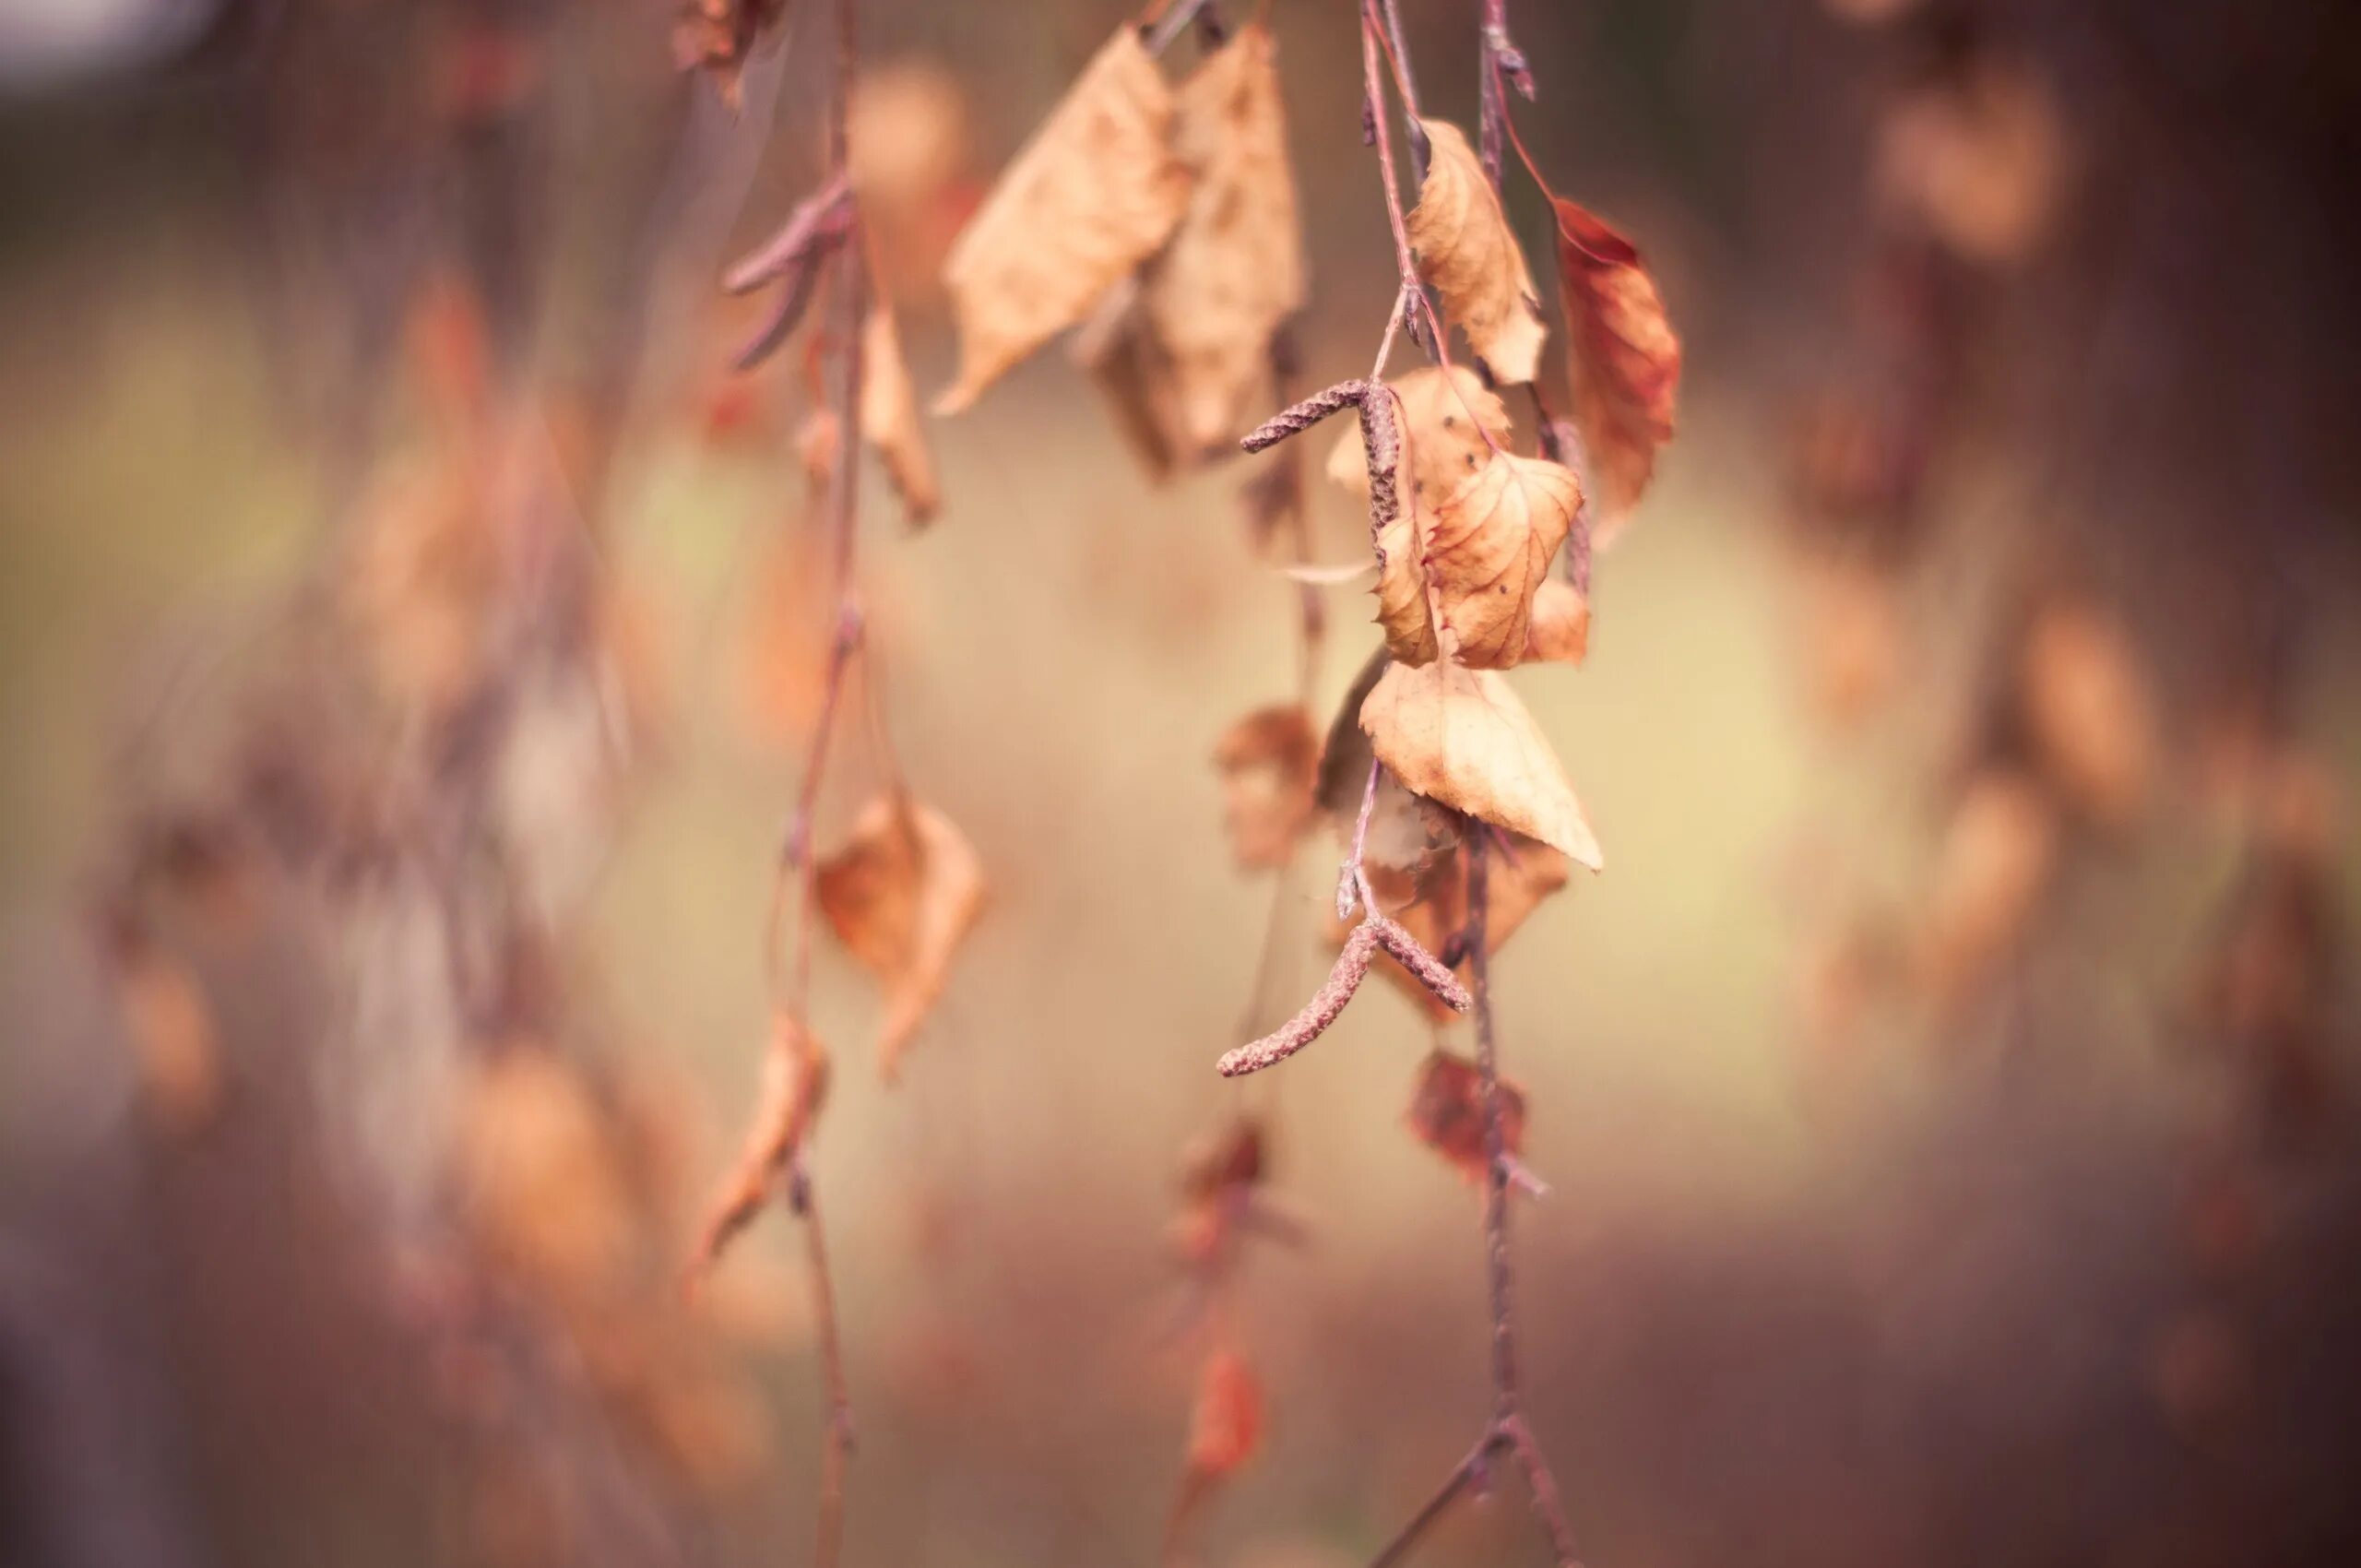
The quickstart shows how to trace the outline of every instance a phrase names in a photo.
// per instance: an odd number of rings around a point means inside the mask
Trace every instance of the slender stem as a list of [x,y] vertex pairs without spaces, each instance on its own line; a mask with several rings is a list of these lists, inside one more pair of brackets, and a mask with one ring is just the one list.
[[847,1470],[854,1442],[854,1430],[824,1225],[816,1199],[806,1182],[801,1194],[808,1266],[811,1277],[825,1384],[827,1414],[824,1429],[824,1455],[816,1530],[815,1562],[822,1568],[830,1568],[838,1560],[842,1539]]
[[1489,992],[1489,837],[1471,823],[1465,834],[1468,921],[1465,938],[1481,1087],[1488,1172],[1483,1193],[1489,1296],[1492,1324],[1492,1372],[1496,1419],[1517,1413],[1518,1391],[1513,1311],[1513,1275],[1509,1237],[1507,1151],[1499,1089],[1495,1029]]
[[1428,1501],[1381,1550],[1371,1561],[1370,1568],[1389,1568],[1403,1559],[1410,1549],[1447,1511],[1453,1502],[1484,1476],[1496,1438],[1489,1430],[1485,1437],[1454,1468]]
[[1503,125],[1507,115],[1498,51],[1506,43],[1506,0],[1484,0],[1484,18],[1479,69],[1479,158],[1496,191],[1501,184]]
[[1419,100],[1397,0],[1382,0],[1388,52],[1401,98],[1414,175],[1423,182],[1430,160],[1430,146],[1421,120]]

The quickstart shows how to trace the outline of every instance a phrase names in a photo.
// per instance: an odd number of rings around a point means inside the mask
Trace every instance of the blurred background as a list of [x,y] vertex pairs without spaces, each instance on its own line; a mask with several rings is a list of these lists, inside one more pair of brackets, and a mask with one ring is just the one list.
[[[1600,0],[1510,8],[1540,90],[1517,121],[1560,189],[1612,218],[1647,254],[1687,350],[1679,434],[1633,527],[1597,560],[1590,662],[1516,678],[1589,807],[1609,867],[1542,908],[1494,967],[1505,1063],[1529,1099],[1525,1159],[1552,1189],[1516,1213],[1530,1411],[1596,1568],[1760,1563],[2194,1567],[2361,1562],[2361,1168],[2348,810],[2361,754],[2361,11],[2336,0]],[[0,1562],[46,1564],[748,1563],[806,1551],[819,1462],[820,1372],[793,1222],[767,1216],[692,1302],[677,1288],[699,1206],[748,1118],[767,1024],[758,951],[774,857],[816,709],[828,613],[795,437],[802,355],[732,378],[718,266],[774,225],[816,177],[825,18],[801,6],[747,65],[737,115],[673,63],[672,14],[654,0],[13,0],[0,15]],[[1237,502],[1246,459],[1157,482],[1065,353],[1050,350],[931,434],[947,502],[914,533],[872,479],[862,545],[886,720],[909,778],[976,842],[991,903],[896,1087],[869,1072],[872,989],[824,948],[813,1018],[840,1067],[818,1149],[859,1423],[847,1561],[990,1565],[1157,1561],[1313,1568],[1364,1562],[1463,1454],[1487,1407],[1477,1194],[1403,1124],[1431,1026],[1383,986],[1305,1056],[1240,1091],[1212,1060],[1292,1010],[1326,970],[1327,836],[1282,873],[1234,869],[1211,752],[1234,719],[1296,690],[1295,588],[1254,551]],[[1088,0],[1001,7],[866,0],[856,150],[921,393],[950,376],[940,258],[981,191],[1123,14]],[[1314,286],[1299,331],[1308,386],[1359,373],[1394,287],[1373,157],[1360,143],[1351,6],[1273,6]],[[1175,1257],[1190,1149],[1255,1116],[1280,1237],[1240,1249],[1224,1309],[1264,1398],[1261,1447],[1167,1539],[1191,1419],[1196,1278]],[[1428,112],[1474,121],[1474,0],[1406,0]],[[1514,1486],[1430,1538],[1433,1562],[1540,1561]],[[1375,639],[1346,588],[1316,677],[1323,722]],[[1366,535],[1353,497],[1315,482],[1316,556],[1349,561]],[[822,805],[830,840],[879,778],[873,752],[847,742]],[[1509,208],[1543,271],[1547,211],[1513,176]]]

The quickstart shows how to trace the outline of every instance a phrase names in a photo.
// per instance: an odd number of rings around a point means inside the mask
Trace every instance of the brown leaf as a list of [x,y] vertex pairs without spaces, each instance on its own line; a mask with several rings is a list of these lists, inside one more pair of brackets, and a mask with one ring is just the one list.
[[[1476,1064],[1447,1051],[1431,1051],[1422,1065],[1406,1119],[1414,1136],[1439,1154],[1472,1183],[1483,1182],[1489,1162],[1485,1126],[1482,1077]],[[1520,1087],[1503,1077],[1499,1083],[1504,1152],[1513,1157],[1521,1154],[1525,1118],[1525,1098]]]
[[[1382,644],[1374,650],[1346,692],[1333,718],[1323,745],[1316,795],[1318,807],[1327,815],[1340,838],[1348,838],[1354,831],[1373,758],[1370,739],[1358,725],[1364,702],[1392,663]],[[1455,813],[1406,790],[1389,773],[1381,772],[1365,848],[1365,859],[1370,866],[1406,872],[1422,878],[1433,869],[1437,857],[1459,843],[1461,824]]]
[[1533,381],[1546,334],[1532,278],[1495,190],[1459,128],[1442,120],[1421,120],[1430,140],[1431,157],[1417,207],[1407,215],[1406,228],[1421,277],[1440,291],[1448,317],[1458,325],[1500,383],[1519,384]]
[[1186,209],[1166,249],[1147,268],[1144,296],[1147,323],[1171,359],[1184,453],[1227,445],[1266,391],[1268,346],[1275,332],[1304,303],[1305,270],[1296,191],[1287,154],[1286,127],[1272,37],[1260,23],[1249,23],[1181,84],[1177,99],[1173,148],[1195,182]]
[[1379,575],[1374,589],[1377,599],[1377,623],[1384,634],[1385,647],[1394,659],[1405,664],[1424,665],[1438,659],[1442,650],[1437,626],[1434,599],[1426,566],[1427,543],[1416,507],[1404,509],[1393,523],[1383,528],[1374,541]]
[[1223,782],[1228,828],[1238,864],[1249,870],[1284,866],[1316,815],[1314,790],[1319,770],[1319,739],[1307,710],[1299,704],[1267,707],[1249,714],[1227,730],[1216,745],[1215,760]]
[[[1495,451],[1485,464],[1437,506],[1426,532],[1423,569],[1449,655],[1468,667],[1497,670],[1515,665],[1525,654],[1534,597],[1569,530],[1582,493],[1572,470],[1542,459]],[[1396,659],[1412,662],[1398,647]],[[1389,552],[1387,571],[1397,569]]]
[[2154,703],[2136,653],[2118,622],[2094,605],[2062,600],[2040,610],[2028,628],[2018,659],[2023,717],[2042,765],[2068,801],[2098,823],[2119,827],[2136,818],[2146,803],[2155,768]]
[[632,1194],[607,1115],[577,1068],[541,1044],[518,1040],[481,1063],[463,1101],[457,1153],[465,1217],[477,1243],[528,1282],[579,1305],[617,1288],[635,1260],[637,1230]]
[[[1372,881],[1382,905],[1428,950],[1447,956],[1468,927],[1465,845],[1460,842],[1425,869],[1410,873],[1373,867]],[[1505,853],[1495,850],[1488,869],[1486,951],[1497,955],[1544,900],[1565,886],[1569,879],[1568,859],[1558,850],[1524,836],[1510,834]],[[1388,978],[1435,1022],[1447,1022],[1458,1015],[1408,971],[1397,966],[1382,966]],[[1471,964],[1463,956],[1454,968],[1463,978],[1471,977]],[[1348,929],[1340,921],[1331,927],[1331,936],[1340,942]]]
[[1010,165],[952,250],[943,270],[961,336],[962,361],[958,382],[937,399],[937,412],[951,413],[968,408],[988,386],[1052,335],[1080,320],[1109,288],[1162,245],[1181,216],[1189,196],[1190,177],[1169,146],[1174,98],[1132,26],[1120,28]]
[[1200,1370],[1188,1446],[1187,1466],[1195,1476],[1210,1479],[1229,1475],[1247,1463],[1260,1444],[1264,1407],[1259,1382],[1242,1356],[1227,1348],[1212,1351]]
[[[1398,398],[1398,422],[1403,437],[1412,495],[1430,508],[1478,469],[1495,445],[1505,445],[1513,423],[1501,398],[1466,366],[1426,366],[1386,383]],[[1364,444],[1358,433],[1347,433],[1331,451],[1326,470],[1328,478],[1356,494],[1366,496],[1370,487]]]
[[210,1121],[219,1107],[222,1090],[222,1051],[211,1004],[195,971],[183,961],[143,940],[124,944],[116,968],[118,998],[134,1052],[134,1063],[147,1108],[163,1128],[174,1134],[189,1134]]
[[1634,245],[1617,230],[1570,199],[1553,196],[1562,301],[1569,329],[1568,354],[1576,422],[1588,454],[1587,474],[1603,514],[1595,540],[1603,546],[1619,531],[1653,476],[1657,450],[1673,436],[1682,353],[1655,285]]
[[1993,770],[1973,778],[1956,807],[1941,843],[1920,952],[1920,970],[1926,985],[1939,1003],[1952,1006],[1967,998],[2020,935],[2050,879],[2058,850],[2058,816],[2046,792],[2031,778],[2013,771]]
[[1806,654],[1815,704],[1831,723],[1840,727],[1857,722],[1896,690],[1902,672],[1905,636],[1902,609],[1892,574],[1848,557],[1840,557],[1813,567],[1806,582]]
[[1544,581],[1534,592],[1524,661],[1561,662],[1580,666],[1586,659],[1591,615],[1588,597],[1564,579],[1553,577]]
[[1128,276],[1119,280],[1095,306],[1069,340],[1069,355],[1107,400],[1121,434],[1153,480],[1161,481],[1170,474],[1186,445],[1180,430],[1178,386],[1171,359],[1148,327],[1138,278]]
[[899,1058],[942,992],[953,957],[981,913],[985,893],[982,869],[972,847],[948,818],[898,792],[872,800],[858,815],[848,843],[817,868],[817,896],[823,911],[843,944],[881,982],[886,996],[879,1039],[880,1069],[889,1081],[896,1075]]
[[737,1163],[720,1185],[702,1231],[694,1258],[699,1266],[711,1266],[730,1240],[758,1214],[777,1182],[801,1152],[825,1099],[830,1079],[830,1059],[824,1046],[790,1016],[782,1011],[774,1016],[770,1042],[765,1059],[757,1110]]
[[913,526],[924,523],[932,517],[940,506],[941,493],[892,308],[882,302],[872,309],[864,328],[860,422],[862,434],[879,456]]
[[1380,760],[1406,788],[1452,808],[1550,844],[1594,872],[1602,866],[1599,848],[1560,764],[1527,710],[1500,674],[1440,660],[1419,668],[1397,664],[1389,668],[1360,708],[1360,723]]
[[682,70],[705,68],[726,104],[734,111],[740,106],[739,79],[747,57],[760,36],[776,29],[787,15],[788,0],[682,0],[677,11],[671,38],[676,63]]
[[1894,105],[1879,132],[1876,171],[1878,191],[1887,202],[1911,215],[1952,250],[1973,261],[2001,265],[2020,260],[2033,250],[2047,228],[2063,183],[2065,136],[2051,91],[2022,65],[1989,57],[1958,79],[1940,81],[1916,90]]
[[931,309],[940,301],[942,261],[979,195],[968,164],[974,139],[966,93],[957,76],[941,61],[903,55],[860,72],[850,101],[848,143],[853,184],[860,196],[861,220],[880,284],[905,309]]

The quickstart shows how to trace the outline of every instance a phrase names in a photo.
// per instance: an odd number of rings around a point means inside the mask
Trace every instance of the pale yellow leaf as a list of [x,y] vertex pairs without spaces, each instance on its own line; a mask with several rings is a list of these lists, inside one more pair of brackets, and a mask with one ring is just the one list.
[[1109,287],[1162,246],[1179,220],[1189,196],[1191,178],[1170,148],[1174,97],[1128,24],[1105,45],[1011,164],[951,250],[943,272],[962,340],[959,380],[936,401],[938,413],[968,408],[988,385],[1056,333],[1080,321]]
[[1500,383],[1515,385],[1534,380],[1546,335],[1535,285],[1499,198],[1461,130],[1446,121],[1421,120],[1431,143],[1431,158],[1417,207],[1407,215],[1406,227],[1421,277],[1441,291],[1447,318],[1458,325]]
[[1542,841],[1595,872],[1602,866],[1599,847],[1560,762],[1534,719],[1501,674],[1439,660],[1418,668],[1396,663],[1387,670],[1360,708],[1360,723],[1378,758],[1407,789],[1456,810]]

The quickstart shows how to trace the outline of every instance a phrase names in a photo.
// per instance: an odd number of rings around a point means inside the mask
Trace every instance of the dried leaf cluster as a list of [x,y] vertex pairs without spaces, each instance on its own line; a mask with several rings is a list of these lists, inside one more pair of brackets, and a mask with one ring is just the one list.
[[1220,454],[1265,390],[1274,341],[1305,298],[1305,271],[1274,40],[1259,21],[1243,26],[1173,89],[1130,27],[1118,30],[1003,173],[955,247],[945,271],[963,345],[960,378],[936,405],[945,413],[965,408],[1004,372],[1059,332],[1079,326],[1074,355],[1107,394],[1126,436],[1156,474]]

